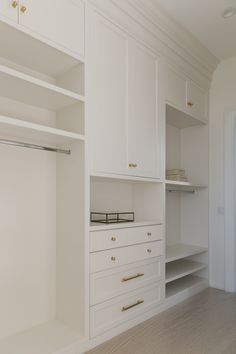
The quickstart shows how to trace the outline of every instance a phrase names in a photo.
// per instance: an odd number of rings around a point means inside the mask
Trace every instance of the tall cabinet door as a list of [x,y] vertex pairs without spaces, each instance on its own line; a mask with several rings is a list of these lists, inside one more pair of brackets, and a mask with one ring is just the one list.
[[105,173],[124,174],[126,170],[126,152],[127,148],[126,137],[127,99],[127,39],[125,33],[117,27],[96,14],[93,21],[93,31],[91,45],[88,74],[90,76],[88,97],[90,97],[88,106],[90,107],[91,125],[90,132],[92,137],[91,141],[92,149],[92,172]]
[[158,61],[156,56],[151,52],[134,41],[129,41],[128,64],[128,157],[127,166],[130,174],[138,176],[160,178],[160,155],[158,140],[158,106],[157,79]]
[[34,32],[80,55],[84,55],[84,12],[85,12],[83,0],[30,0],[19,0],[19,20],[20,24]]
[[17,23],[18,19],[18,0],[17,1],[9,0],[1,0],[0,3],[0,16],[4,16],[2,17],[5,18],[14,22]]

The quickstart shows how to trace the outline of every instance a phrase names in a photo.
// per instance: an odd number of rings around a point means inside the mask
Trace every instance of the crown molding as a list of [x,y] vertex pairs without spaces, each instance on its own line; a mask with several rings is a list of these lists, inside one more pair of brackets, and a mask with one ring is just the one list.
[[199,73],[201,73],[203,78],[209,82],[219,62],[217,58],[208,51],[192,34],[187,31],[160,9],[154,0],[87,0],[97,11],[108,18],[109,20],[114,21],[126,30],[136,38],[142,41],[147,45],[154,49],[160,54],[169,62],[185,71],[189,69],[189,73],[193,73],[197,80]]

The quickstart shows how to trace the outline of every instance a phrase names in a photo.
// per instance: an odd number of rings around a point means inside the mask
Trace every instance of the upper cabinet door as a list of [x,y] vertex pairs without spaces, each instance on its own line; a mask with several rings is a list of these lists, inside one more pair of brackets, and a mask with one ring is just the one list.
[[207,119],[207,93],[201,88],[191,81],[187,79],[187,92],[186,105],[189,112],[192,115],[199,119],[206,121]]
[[167,102],[176,108],[184,110],[186,109],[186,78],[172,69],[173,68],[168,67],[167,78],[167,83],[166,100]]
[[88,107],[91,125],[90,129],[92,150],[92,172],[120,174],[125,174],[126,170],[126,162],[127,140],[126,134],[127,110],[127,39],[126,34],[113,24],[96,14],[93,18],[93,31],[91,41],[89,45],[89,55],[88,74],[89,78],[87,86],[88,100]]
[[0,3],[0,16],[2,16],[9,20],[10,20],[16,23],[18,22],[18,0],[14,1],[15,0],[1,0]]
[[160,178],[160,163],[159,158],[160,151],[158,141],[158,98],[157,91],[158,79],[157,75],[158,65],[157,57],[150,51],[133,41],[130,41],[128,55],[128,160],[127,162],[129,173],[136,176]]
[[19,0],[19,21],[21,25],[51,41],[55,42],[55,44],[59,45],[80,55],[84,55],[84,17],[85,15],[84,2],[81,0]]

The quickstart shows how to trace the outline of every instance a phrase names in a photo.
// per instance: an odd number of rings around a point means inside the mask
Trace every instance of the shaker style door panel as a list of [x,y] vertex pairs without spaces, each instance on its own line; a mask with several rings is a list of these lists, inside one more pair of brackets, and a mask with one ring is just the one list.
[[2,17],[17,23],[18,19],[18,1],[10,0],[1,0],[0,3],[0,16],[2,16]]
[[160,177],[160,153],[158,143],[158,107],[157,78],[158,62],[156,56],[145,48],[133,41],[129,41],[128,64],[128,149],[128,168],[129,174],[145,177],[151,177],[156,178]]
[[203,120],[207,120],[207,93],[201,88],[195,84],[191,81],[187,81],[187,106],[189,113],[199,119]]
[[91,143],[93,145],[92,152],[92,168],[94,172],[103,173],[124,174],[126,170],[126,159],[127,143],[126,132],[127,110],[127,39],[124,33],[115,26],[101,17],[96,15],[93,25],[94,26],[93,33],[92,52],[90,60],[92,63],[89,70],[91,76],[90,89],[90,98],[91,132],[92,136]]
[[19,6],[19,21],[21,25],[53,42],[74,52],[80,55],[84,55],[84,31],[85,13],[84,2],[81,0],[39,0],[21,0]]
[[169,104],[181,110],[186,110],[186,81],[185,77],[180,74],[179,74],[174,70],[172,68],[168,67],[167,78],[167,84],[166,99]]

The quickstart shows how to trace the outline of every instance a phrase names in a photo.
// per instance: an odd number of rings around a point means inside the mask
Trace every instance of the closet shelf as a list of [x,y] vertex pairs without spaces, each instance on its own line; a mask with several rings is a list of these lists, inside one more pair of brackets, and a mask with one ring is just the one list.
[[202,263],[183,259],[184,260],[179,260],[172,262],[168,263],[166,267],[166,283],[169,283],[183,277],[201,270],[207,267],[207,265]]
[[[21,26],[19,31],[19,25],[9,24],[3,21],[0,21],[0,31],[1,35],[0,38],[1,56],[9,61],[14,62],[38,72],[40,72],[49,76],[55,77],[59,76],[79,64],[84,62],[84,58],[83,58],[77,54],[59,46],[54,42],[49,41],[45,38],[43,38],[43,42],[41,36],[36,33],[29,30],[25,26]],[[41,58],[47,58],[44,60]]]
[[194,294],[196,289],[202,290],[208,286],[208,283],[206,279],[196,276],[192,275],[188,275],[188,276],[182,278],[167,284],[166,287],[166,298],[169,299],[174,296],[184,292],[188,292],[188,296],[185,298],[189,297],[190,294]]
[[28,354],[39,354],[41,353],[46,354],[59,353],[58,349],[65,349],[72,346],[73,344],[78,346],[78,342],[82,342],[83,338],[81,337],[75,332],[58,321],[52,321],[45,324],[34,327],[28,330],[7,338],[0,341],[0,353],[11,354],[21,353]]
[[72,141],[84,141],[85,139],[84,135],[79,134],[59,129],[46,126],[24,121],[9,117],[0,115],[0,137],[7,139],[16,139],[21,140],[28,143],[37,143],[49,144],[57,147]]
[[24,103],[43,108],[56,111],[61,109],[69,105],[85,101],[85,97],[73,92],[34,77],[23,73],[3,65],[0,65],[0,95],[4,97],[10,98]]
[[185,258],[198,254],[206,252],[209,249],[201,247],[192,245],[184,244],[177,244],[175,245],[167,246],[166,253],[166,263],[167,263],[180,259]]
[[189,182],[175,181],[169,180],[165,180],[166,188],[166,190],[171,191],[179,191],[193,192],[198,189],[207,188],[207,185],[203,184],[193,184]]

